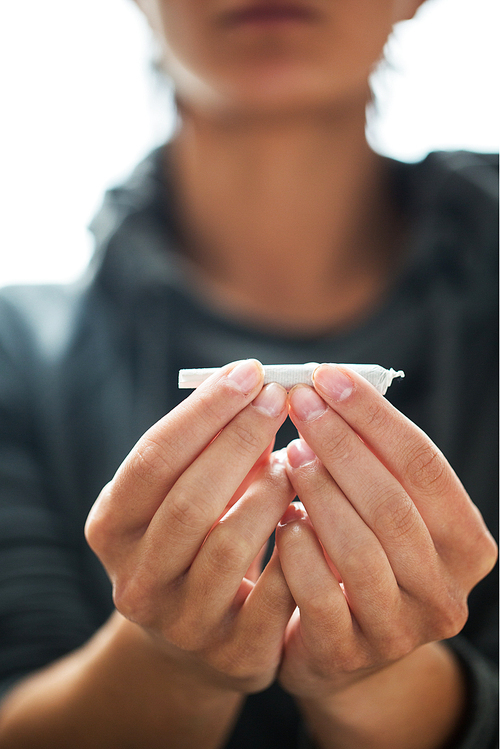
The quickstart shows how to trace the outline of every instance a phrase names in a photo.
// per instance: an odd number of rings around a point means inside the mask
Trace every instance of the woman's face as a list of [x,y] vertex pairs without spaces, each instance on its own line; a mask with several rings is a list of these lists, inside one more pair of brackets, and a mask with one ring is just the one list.
[[138,0],[162,46],[167,69],[174,82],[179,100],[191,109],[201,108],[215,112],[265,112],[316,106],[346,105],[360,97],[366,98],[368,77],[374,65],[380,58],[384,45],[394,23],[412,15],[423,0]]

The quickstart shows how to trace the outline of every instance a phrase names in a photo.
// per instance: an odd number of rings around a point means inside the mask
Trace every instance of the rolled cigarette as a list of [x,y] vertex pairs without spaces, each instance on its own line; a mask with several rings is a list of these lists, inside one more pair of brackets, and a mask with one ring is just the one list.
[[[305,364],[269,365],[263,365],[264,373],[264,384],[275,382],[281,385],[288,390],[298,384],[313,385],[313,373],[320,364],[316,362],[310,362]],[[386,369],[378,365],[368,364],[341,364],[340,366],[353,370],[370,382],[381,394],[385,394],[394,379],[405,376],[403,370]],[[180,369],[178,384],[179,388],[188,389],[196,388],[213,374],[218,372],[220,368],[201,368],[197,369]]]

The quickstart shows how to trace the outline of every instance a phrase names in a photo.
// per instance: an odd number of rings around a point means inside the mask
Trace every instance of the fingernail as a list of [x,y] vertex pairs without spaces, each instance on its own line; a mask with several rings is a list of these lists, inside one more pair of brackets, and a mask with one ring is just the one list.
[[271,457],[273,463],[280,465],[286,466],[287,460],[287,452],[285,447],[280,450],[273,452]]
[[303,421],[313,421],[323,414],[327,409],[327,405],[314,390],[314,389],[308,386],[297,386],[290,392],[290,402],[292,409],[299,419]]
[[249,394],[261,382],[263,375],[262,365],[256,359],[249,359],[238,363],[227,375],[227,379],[239,390],[245,394]]
[[299,439],[293,441],[288,445],[287,454],[288,462],[292,468],[296,469],[301,467],[316,460],[316,455],[312,450],[307,443]]
[[305,512],[302,503],[298,502],[292,502],[287,509],[281,518],[279,522],[279,526],[284,526],[294,521],[303,520],[305,516]]
[[337,367],[329,364],[323,364],[315,370],[313,376],[314,386],[332,400],[337,401],[342,401],[349,397],[354,388],[354,382],[350,377]]
[[282,413],[285,407],[287,396],[287,394],[284,388],[276,383],[270,383],[264,387],[253,401],[252,404],[257,410],[266,415],[272,417],[277,417]]

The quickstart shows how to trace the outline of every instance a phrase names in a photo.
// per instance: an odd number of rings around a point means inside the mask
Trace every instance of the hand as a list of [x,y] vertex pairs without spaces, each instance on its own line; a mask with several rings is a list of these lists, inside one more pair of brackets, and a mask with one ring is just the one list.
[[294,495],[284,465],[270,456],[275,434],[287,415],[285,390],[274,383],[262,389],[263,371],[259,363],[252,360],[226,366],[147,432],[100,495],[89,516],[86,527],[87,540],[103,562],[113,584],[116,609],[145,630],[174,664],[176,673],[183,669],[197,682],[245,692],[264,688],[273,680],[280,661],[284,631],[294,607],[276,553],[261,575],[256,570],[256,559]]
[[335,693],[408,655],[423,644],[453,636],[461,630],[467,618],[467,596],[474,585],[490,571],[496,558],[496,547],[481,517],[445,458],[426,436],[358,375],[326,364],[315,370],[314,389],[299,385],[290,394],[290,415],[303,439],[288,446],[288,476],[306,510],[289,508],[278,529],[277,542],[283,571],[298,608],[286,632],[285,655],[280,675],[283,686],[294,695],[307,698]]

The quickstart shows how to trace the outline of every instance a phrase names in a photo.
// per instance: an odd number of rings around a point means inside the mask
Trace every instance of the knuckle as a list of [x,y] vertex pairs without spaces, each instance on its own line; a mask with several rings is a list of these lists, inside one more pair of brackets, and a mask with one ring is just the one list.
[[448,610],[448,616],[442,637],[443,640],[454,636],[460,633],[468,620],[469,612],[467,601],[464,599],[457,602]]
[[488,530],[481,517],[481,521],[476,533],[469,532],[470,545],[468,551],[468,566],[473,574],[473,582],[476,584],[490,573],[496,564],[498,559],[498,547],[496,542]]
[[113,602],[116,609],[126,618],[143,626],[149,627],[153,624],[154,616],[154,608],[151,607],[150,602],[154,597],[151,594],[150,586],[142,575],[138,574],[136,570],[128,574],[121,574],[114,579],[113,584]]
[[110,483],[104,487],[89,514],[85,523],[84,530],[85,539],[92,550],[100,557],[104,556],[109,548],[112,537],[117,534],[117,514],[111,511],[109,506],[112,498],[112,485]]
[[278,470],[274,469],[270,470],[265,469],[257,478],[253,485],[249,487],[250,491],[249,494],[258,493],[259,496],[277,497],[278,501],[281,497],[289,499],[292,491],[292,487],[289,480],[284,466],[280,466]]
[[259,434],[255,431],[241,419],[237,419],[231,426],[231,435],[234,449],[240,454],[244,456],[255,453],[255,452],[260,450],[262,446],[262,440]]
[[[230,401],[226,398],[221,400],[214,397],[213,393],[209,392],[198,392],[199,401],[197,408],[197,413],[206,426],[210,428],[222,428],[227,421]],[[229,396],[229,391],[227,395]]]
[[354,637],[345,639],[340,649],[328,657],[323,657],[316,660],[316,670],[325,674],[333,669],[346,675],[351,675],[369,669],[373,664],[373,653],[366,643],[361,643],[357,637]]
[[435,599],[435,619],[437,630],[437,635],[439,639],[446,639],[454,636],[460,632],[466,624],[468,617],[468,612],[467,596],[460,586],[455,580],[449,579],[447,584],[445,580],[442,586],[442,590]]
[[318,504],[324,502],[325,498],[329,497],[332,491],[332,476],[321,466],[313,466],[310,464],[298,470],[294,479],[295,486],[301,497],[306,496],[308,501],[312,505]]
[[208,539],[204,549],[205,565],[210,569],[213,574],[222,575],[233,575],[241,572],[244,573],[248,565],[248,560],[251,555],[249,552],[249,542],[242,537],[234,535],[227,535],[217,534],[218,538],[212,540]]
[[201,528],[206,526],[210,521],[205,503],[195,500],[189,490],[179,487],[168,495],[168,516],[170,529],[185,534],[198,534]]
[[253,626],[256,642],[262,642],[268,639],[269,628],[277,621],[277,612],[281,611],[289,607],[292,600],[291,594],[284,580],[267,581],[271,584],[266,586],[265,590],[260,590],[259,611],[262,617]]
[[481,514],[476,506],[470,503],[461,515],[460,540],[450,549],[446,551],[450,554],[450,558],[457,562],[463,573],[464,580],[469,587],[469,591],[493,570],[498,560],[498,547],[496,542],[487,527]]
[[362,575],[364,588],[376,591],[380,591],[384,578],[384,566],[383,564],[385,555],[379,543],[370,542],[365,538],[350,538],[346,537],[340,549],[339,560],[342,570],[342,574],[347,578],[355,575],[358,577]]
[[467,597],[457,582],[450,579],[446,580],[442,574],[440,580],[435,579],[430,584],[427,595],[421,601],[421,614],[415,618],[422,621],[423,641],[442,640],[454,637],[464,628],[468,618],[468,612]]
[[337,462],[348,462],[353,454],[353,444],[352,435],[346,429],[339,428],[337,431],[330,435],[325,445],[328,456],[329,457]]
[[324,591],[320,591],[309,595],[306,603],[308,615],[311,621],[314,621],[319,630],[324,628],[326,626],[330,628],[332,625],[331,612],[335,610],[334,601],[330,601],[328,594]]
[[112,596],[114,607],[126,618],[131,620],[135,620],[134,611],[135,613],[135,596],[130,594],[131,581],[129,580],[126,585],[119,581],[114,581]]
[[441,640],[448,639],[453,637],[460,633],[467,621],[468,617],[468,607],[465,597],[462,599],[457,599],[449,596],[445,604],[442,602],[438,609],[435,619],[433,635],[434,639]]
[[84,528],[84,535],[87,543],[94,552],[99,555],[104,546],[104,538],[105,534],[102,521],[97,518],[97,510],[94,506],[86,520]]
[[497,562],[498,556],[498,548],[496,543],[487,530],[472,540],[469,538],[465,539],[460,546],[454,553],[454,558],[460,563],[460,567],[463,572],[464,583],[469,591],[473,588],[492,571]]
[[489,574],[495,566],[498,560],[498,546],[494,539],[489,532],[485,530],[483,541],[481,545],[481,560],[478,566],[479,581]]
[[400,660],[411,653],[417,647],[421,644],[412,630],[406,627],[401,626],[393,630],[380,639],[377,645],[378,658],[384,663],[392,663]]
[[171,468],[165,448],[150,436],[145,436],[139,442],[130,457],[128,466],[130,471],[138,478],[148,486],[153,485],[157,479],[158,473],[170,473]]
[[363,423],[363,427],[372,432],[377,433],[385,430],[389,422],[388,417],[386,404],[384,401],[380,402],[378,398],[373,398],[367,405],[365,409]]
[[405,492],[396,489],[391,493],[386,495],[374,503],[373,514],[373,525],[375,533],[384,537],[389,537],[395,539],[399,539],[412,532],[418,521],[418,514],[411,500]]
[[445,491],[449,477],[448,465],[442,453],[432,444],[426,444],[417,448],[409,458],[406,465],[406,477],[410,484],[419,490],[426,493],[433,494],[440,492]]
[[307,641],[306,646],[316,674],[326,676],[338,670],[349,673],[365,666],[365,653],[357,639],[353,634],[351,625],[347,620],[340,622],[335,614],[338,610],[338,604],[334,597],[325,603],[325,597],[319,594],[308,600],[303,612],[307,617]]
[[122,576],[113,584],[113,601],[118,611],[129,620],[161,636],[166,642],[187,653],[202,653],[209,645],[213,636],[213,624],[204,615],[199,601],[193,599],[186,590],[184,578],[162,583],[153,579],[147,571],[142,572],[138,569],[131,574]]
[[197,406],[197,412],[208,428],[222,429],[243,407],[248,399],[243,393],[231,386],[228,380],[224,377],[217,384],[217,390],[211,389],[204,392],[199,391],[197,395],[199,399]]

